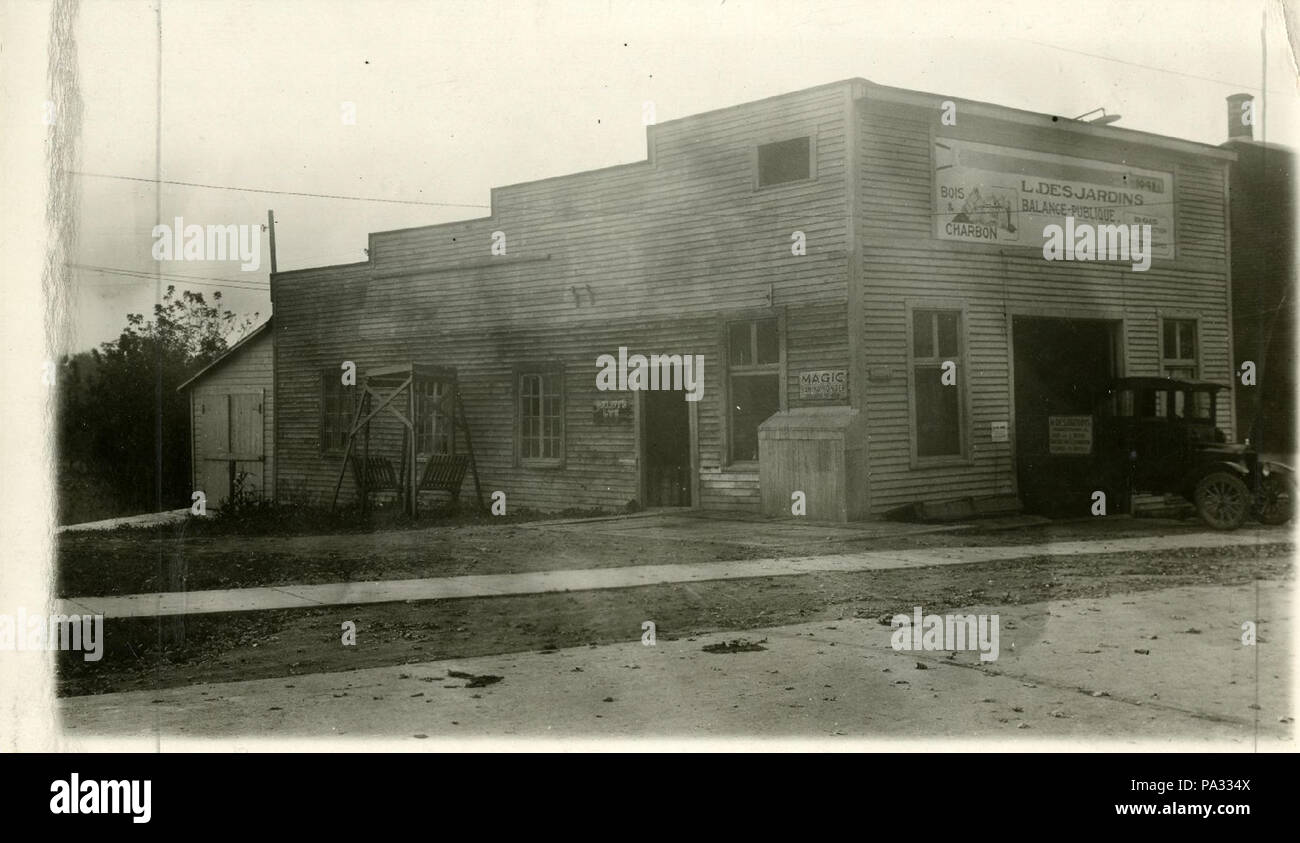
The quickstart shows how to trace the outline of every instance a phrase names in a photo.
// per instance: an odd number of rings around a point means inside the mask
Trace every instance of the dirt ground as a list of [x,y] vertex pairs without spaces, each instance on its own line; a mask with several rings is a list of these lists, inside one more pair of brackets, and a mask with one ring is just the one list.
[[[818,620],[884,617],[922,605],[931,613],[985,604],[1018,605],[1076,597],[1097,597],[1181,586],[1242,584],[1256,579],[1291,579],[1293,545],[1252,545],[1246,532],[1241,547],[1035,558],[927,568],[658,585],[640,588],[191,616],[184,619],[110,619],[105,626],[106,648],[101,662],[85,662],[79,653],[60,653],[59,694],[68,696],[315,673],[452,658],[634,641],[640,638],[644,620],[655,622],[658,636],[668,640],[722,630],[745,630]],[[735,558],[715,554],[759,552],[745,547],[696,547],[629,547],[626,536],[608,545],[592,532],[583,543],[561,532],[510,549],[508,541],[492,554],[469,533],[439,537],[437,549],[428,549],[430,537],[411,532],[383,536],[381,552],[372,536],[357,537],[358,549],[329,536],[328,541],[285,539],[295,545],[268,557],[263,549],[239,551],[237,539],[184,550],[189,560],[234,558],[253,566],[273,557],[279,565],[324,557],[315,575],[325,577],[340,560],[373,558],[387,570],[427,564],[435,555],[447,565],[442,574],[497,571],[506,560],[557,567],[627,564],[637,558]],[[942,533],[908,538],[925,543],[1016,544],[1012,534],[976,537]],[[1051,540],[1107,529],[1119,534],[1149,526],[1116,523],[1109,528],[1086,524],[1056,528]],[[340,628],[346,620],[356,625],[356,646],[343,646]],[[1013,535],[1024,542],[1047,541],[1047,534],[1030,530]],[[163,646],[178,625],[184,625],[184,645]],[[466,560],[455,556],[468,548],[476,549]],[[842,552],[844,543],[836,543],[824,552]],[[114,552],[128,553],[129,543]]]
[[[1185,749],[1294,752],[1291,640],[1291,590],[1284,581],[1254,580],[1234,586],[1183,586],[1100,597],[1069,598],[1012,606],[972,606],[967,610],[999,619],[998,658],[987,661],[976,650],[896,650],[891,629],[874,618],[840,618],[650,641],[631,639],[609,644],[406,663],[344,671],[64,698],[59,705],[66,750],[210,751],[215,747],[272,751],[284,740],[329,739],[329,748],[433,751],[493,747],[570,751],[597,737],[627,739],[651,751],[706,737],[729,741],[800,740],[799,750],[859,747],[860,738],[897,749],[896,738],[931,741],[947,750],[994,739],[1004,748],[1144,751]],[[1251,647],[1240,638],[1242,617],[1259,619],[1259,635]]]

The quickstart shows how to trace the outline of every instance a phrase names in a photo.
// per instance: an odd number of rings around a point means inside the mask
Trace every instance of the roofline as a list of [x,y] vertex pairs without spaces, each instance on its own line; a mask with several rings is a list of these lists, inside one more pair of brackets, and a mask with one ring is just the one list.
[[306,267],[290,270],[278,271],[271,274],[271,280],[288,275],[327,270],[331,270],[352,267],[368,266],[373,262],[369,259],[362,261],[349,263]]
[[273,319],[273,315],[239,340],[235,345],[230,347],[218,357],[190,378],[177,387],[176,392],[181,392],[198,380],[206,376],[216,367],[221,364],[270,327]]
[[755,100],[748,101],[692,114],[653,124],[650,128],[668,126],[693,120],[712,117],[749,108],[778,100],[804,96],[822,90],[848,86],[858,83],[873,84],[859,77],[851,77],[796,90],[784,92]]
[[[498,193],[511,189],[606,173],[615,170],[653,165],[656,133],[660,128],[706,119],[776,101],[804,96],[822,90],[848,87],[855,99],[871,98],[929,106],[936,100],[953,100],[973,114],[1054,130],[1072,132],[1099,139],[1141,143],[1178,152],[1236,162],[1236,152],[1213,145],[1128,128],[1098,125],[1063,117],[980,101],[879,84],[862,77],[850,77],[835,81],[696,113],[646,126],[646,157],[639,160],[492,187],[488,215],[388,230],[369,232],[367,241],[372,257],[375,237],[415,231],[424,231],[493,221],[498,218]],[[373,257],[367,261],[291,270],[274,274],[273,278],[298,273],[373,265]]]
[[933,100],[951,100],[973,114],[1055,130],[1072,132],[1096,138],[1121,141],[1132,141],[1185,153],[1231,161],[1237,160],[1236,153],[1213,145],[1122,127],[1102,126],[1069,118],[973,100],[882,85],[865,80],[867,88],[866,97],[913,104],[931,105]]
[[1229,148],[1239,146],[1271,152],[1280,152],[1295,156],[1296,152],[1294,147],[1272,141],[1265,141],[1253,138],[1238,137],[1227,140],[1218,146],[1222,148]]
[[[373,247],[373,238],[377,236],[420,230],[459,225],[466,225],[494,220],[496,213],[494,206],[490,214],[482,216],[452,220],[436,223],[370,232],[368,234],[368,244]],[[490,188],[493,199],[489,200],[494,204],[494,195],[497,188]],[[565,176],[554,177],[561,178]]]
[[371,237],[418,230],[425,230],[448,226],[487,221],[496,219],[498,207],[497,196],[499,192],[521,187],[592,175],[608,173],[615,170],[645,166],[654,163],[654,136],[659,128],[712,117],[749,108],[778,100],[804,96],[817,91],[861,83],[866,81],[859,78],[850,78],[822,84],[696,113],[646,126],[646,156],[642,159],[551,176],[490,187],[490,212],[487,216],[374,232],[370,232]]
[[1111,390],[1129,385],[1176,385],[1197,388],[1212,388],[1220,390],[1231,389],[1230,385],[1208,380],[1173,378],[1155,375],[1140,375],[1136,376],[1121,376],[1111,379],[1107,384],[1107,389]]

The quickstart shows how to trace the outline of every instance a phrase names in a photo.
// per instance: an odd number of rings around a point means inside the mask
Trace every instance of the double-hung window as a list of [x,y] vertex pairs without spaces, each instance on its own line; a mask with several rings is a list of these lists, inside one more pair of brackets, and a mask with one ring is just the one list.
[[1197,379],[1199,370],[1197,352],[1197,323],[1196,319],[1174,318],[1162,319],[1162,369],[1166,377],[1189,380]]
[[345,448],[348,432],[354,417],[357,386],[343,386],[341,370],[326,368],[321,371],[321,399],[320,444],[321,450],[325,452],[341,451]]
[[913,411],[912,428],[916,460],[964,457],[963,383],[968,374],[964,370],[962,356],[962,312],[958,310],[925,308],[916,308],[911,311],[911,343],[909,361],[913,393]]
[[450,396],[451,392],[447,384],[440,381],[419,381],[416,387],[417,415],[419,426],[417,433],[417,453],[424,455],[450,453],[450,436],[453,412],[449,404],[444,406],[442,402],[445,396]]
[[758,425],[780,409],[781,353],[781,341],[778,318],[764,318],[727,323],[728,426],[729,462],[749,462],[758,460]]
[[560,466],[564,458],[564,426],[563,373],[556,367],[534,367],[517,370],[516,377],[518,439],[518,459],[524,465]]

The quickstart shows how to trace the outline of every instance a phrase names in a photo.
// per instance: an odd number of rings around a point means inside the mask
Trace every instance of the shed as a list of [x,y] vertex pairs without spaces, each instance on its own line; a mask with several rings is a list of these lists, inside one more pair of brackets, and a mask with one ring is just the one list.
[[218,508],[239,490],[255,499],[274,500],[274,479],[273,334],[269,318],[194,376],[178,387],[178,391],[188,391],[190,412],[192,484],[194,490],[204,492],[208,507]]

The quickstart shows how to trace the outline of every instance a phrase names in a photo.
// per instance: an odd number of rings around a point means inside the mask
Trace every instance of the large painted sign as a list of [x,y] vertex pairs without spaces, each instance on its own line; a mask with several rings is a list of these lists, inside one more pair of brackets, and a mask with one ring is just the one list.
[[1110,163],[945,138],[935,138],[934,200],[936,236],[941,239],[1039,248],[1044,243],[1044,227],[1053,224],[1064,227],[1067,216],[1091,225],[1151,225],[1152,256],[1172,259],[1174,239],[1173,173],[1147,170]]

